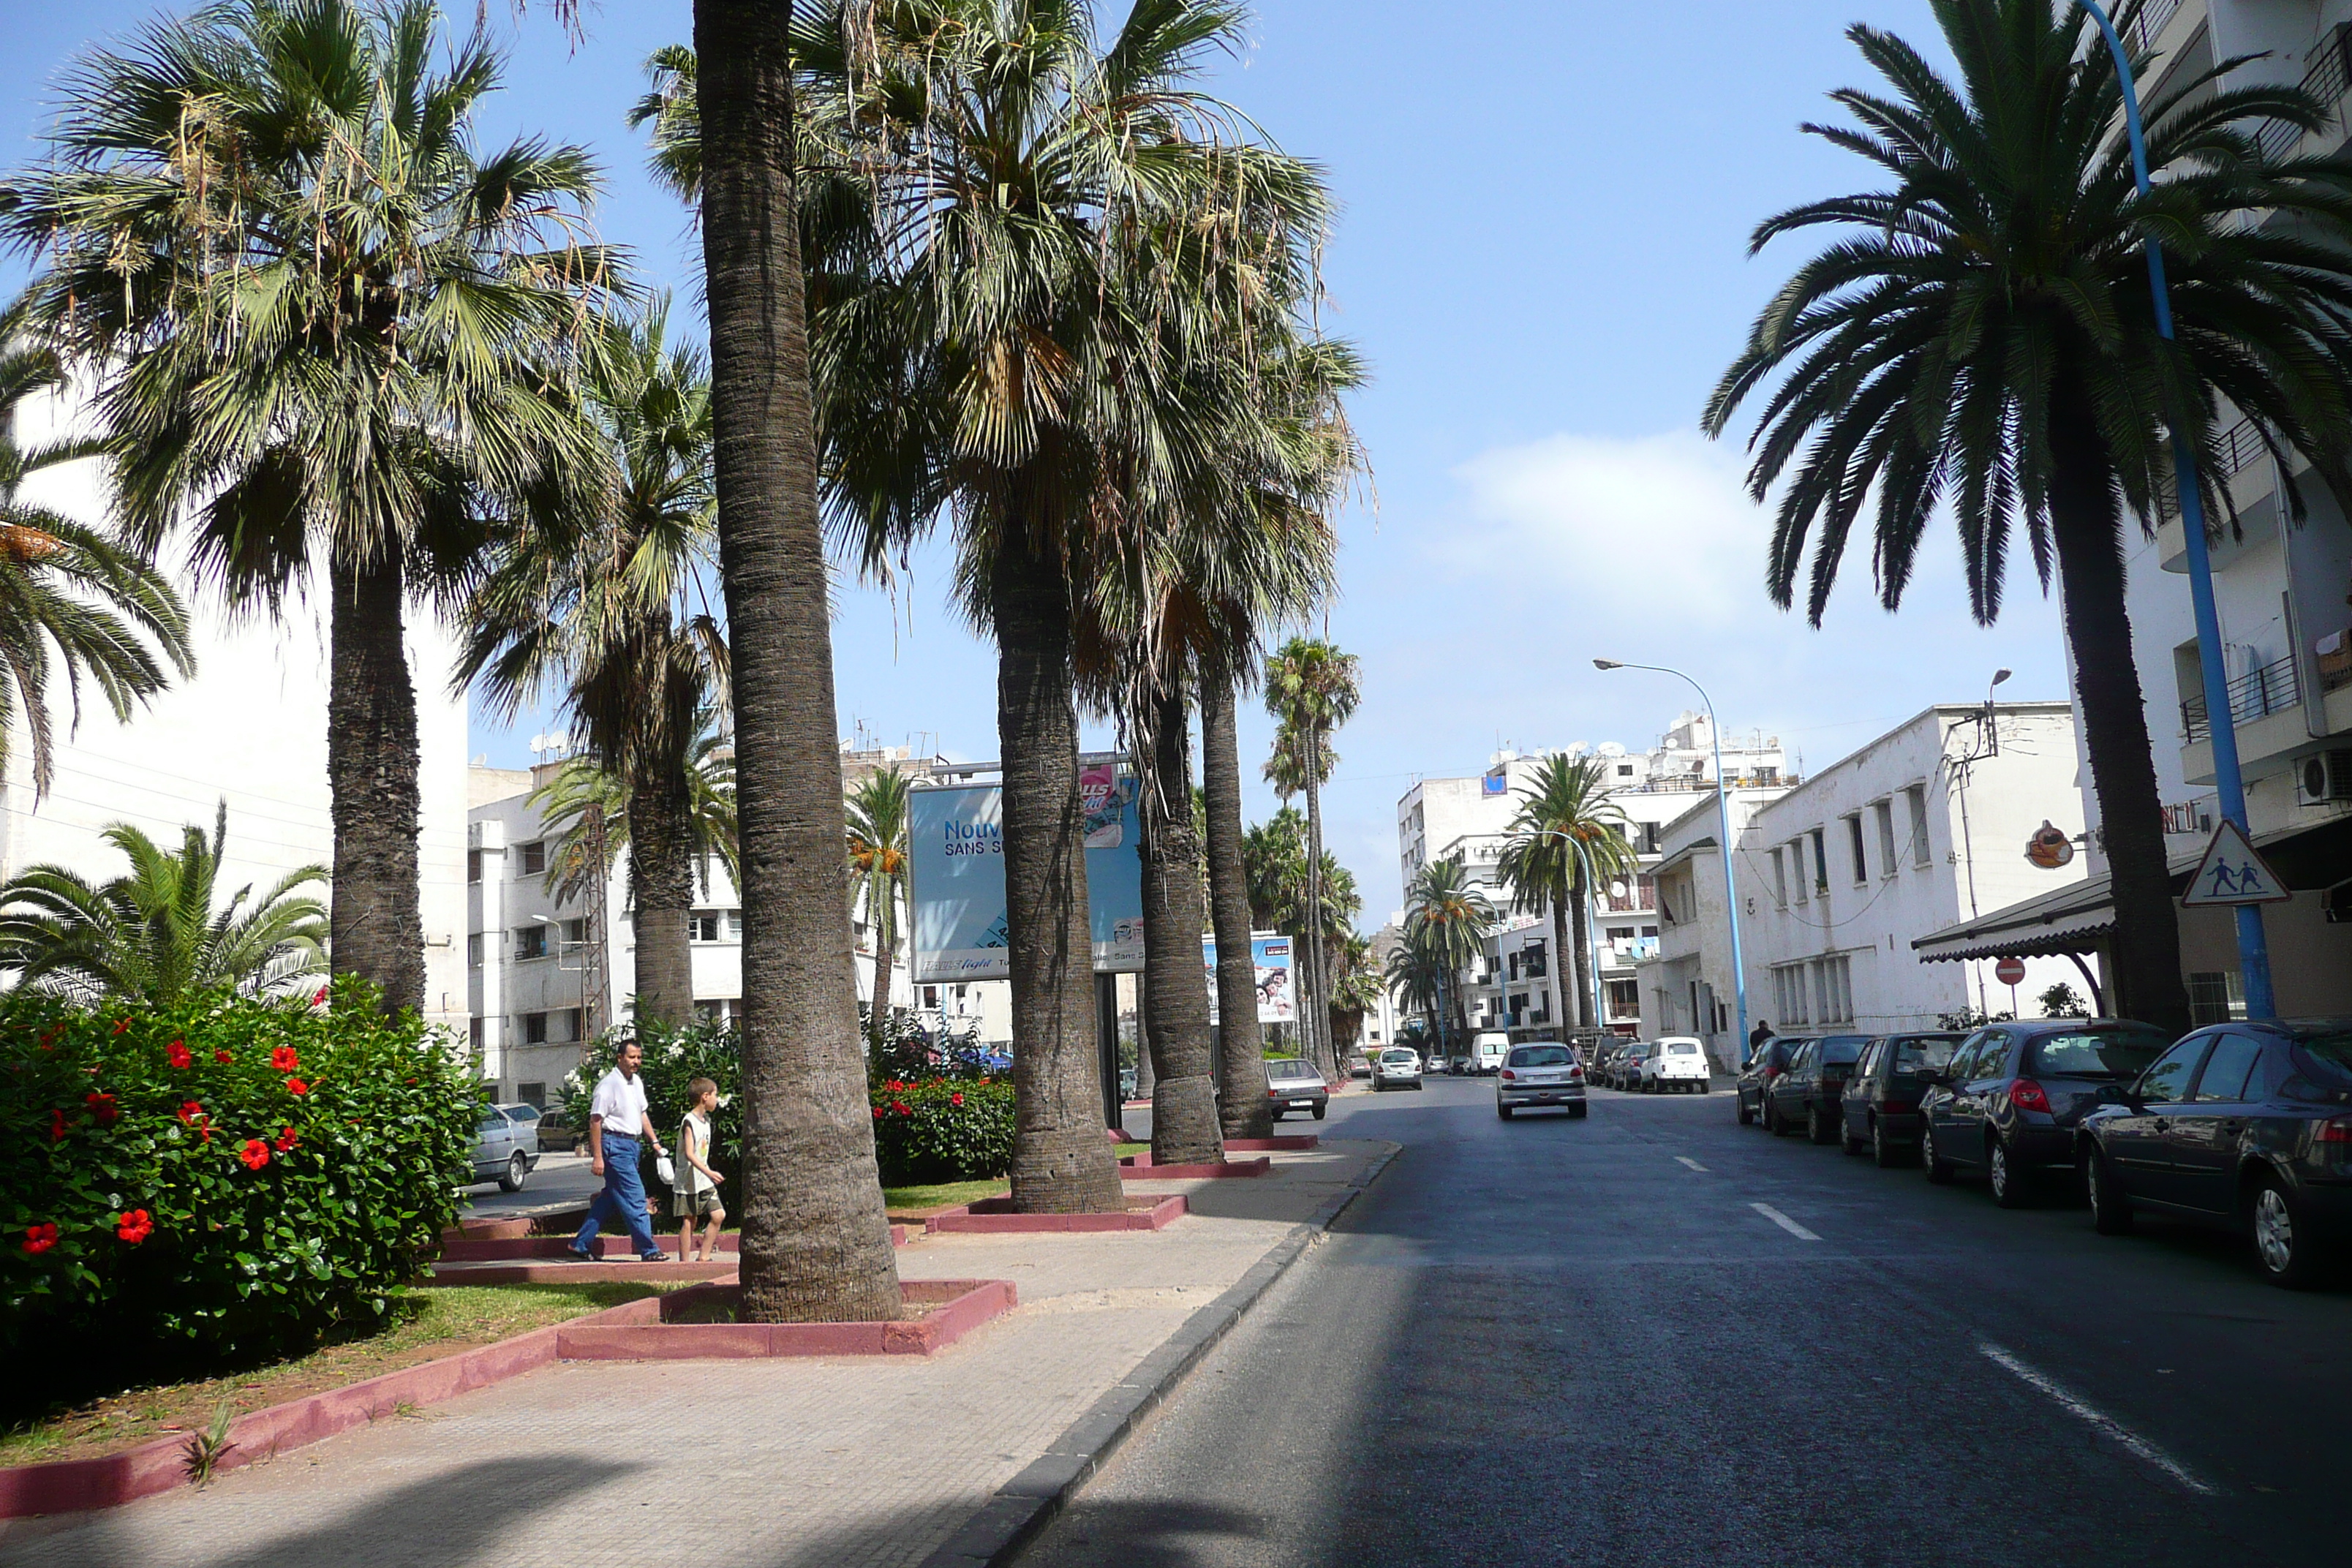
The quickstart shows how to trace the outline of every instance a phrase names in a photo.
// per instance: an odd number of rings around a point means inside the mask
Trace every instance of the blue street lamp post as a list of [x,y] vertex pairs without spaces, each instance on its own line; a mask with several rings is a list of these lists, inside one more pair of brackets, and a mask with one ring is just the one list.
[[1745,984],[1744,958],[1739,931],[1738,908],[1733,863],[1735,848],[1728,816],[1727,790],[1721,760],[1718,726],[1709,696],[1697,681],[1685,672],[1667,667],[1627,663],[1595,658],[1593,664],[1601,670],[1633,668],[1672,674],[1690,684],[1700,696],[1707,714],[1714,761],[1718,822],[1719,851],[1723,868],[1737,1005],[1738,1033],[1733,1043],[1734,1068],[1745,1058],[1748,1028],[1748,1013]]
[[[2216,785],[2223,816],[2251,837],[2232,712],[2229,700],[2195,453],[2176,421],[2173,442],[2178,498],[2185,542],[2209,733],[2212,744]],[[2277,1015],[2263,914],[2259,906],[2247,904],[2235,908],[2245,1006],[2249,1018],[2268,1019]],[[2108,16],[2096,0],[2076,0],[2095,20],[2114,59],[2120,84],[2135,182],[2143,199],[2150,194],[2151,184],[2137,88],[2126,49]],[[2160,242],[2151,227],[2144,241],[2158,333],[2168,342],[2174,339],[2174,327]]]

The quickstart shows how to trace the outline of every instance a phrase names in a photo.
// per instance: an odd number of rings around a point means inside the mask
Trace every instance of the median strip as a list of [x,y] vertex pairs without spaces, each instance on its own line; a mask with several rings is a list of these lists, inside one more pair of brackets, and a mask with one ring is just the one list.
[[1759,1202],[1749,1204],[1751,1208],[1799,1239],[1818,1243],[1822,1237],[1771,1205]]

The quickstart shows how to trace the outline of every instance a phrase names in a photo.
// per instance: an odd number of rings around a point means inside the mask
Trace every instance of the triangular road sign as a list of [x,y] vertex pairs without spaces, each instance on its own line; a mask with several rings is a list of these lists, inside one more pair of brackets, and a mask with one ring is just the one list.
[[2288,901],[2293,893],[2252,845],[2242,829],[2225,816],[2217,823],[2213,836],[2182,898],[2183,908],[2243,905]]

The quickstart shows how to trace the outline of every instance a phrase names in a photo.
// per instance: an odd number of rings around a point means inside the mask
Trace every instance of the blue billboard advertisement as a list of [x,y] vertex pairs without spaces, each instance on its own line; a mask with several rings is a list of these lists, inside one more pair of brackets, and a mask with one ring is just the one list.
[[[1008,978],[1008,929],[1003,874],[1001,786],[989,784],[911,790],[908,796],[909,900],[912,910],[913,979],[917,984]],[[1139,973],[1143,967],[1142,893],[1134,782],[1106,765],[1085,769],[1080,782],[1087,810],[1086,848],[1095,971],[1098,973]]]
[[[1290,1024],[1296,1022],[1297,1015],[1293,980],[1293,939],[1272,932],[1253,932],[1251,946],[1255,969],[1258,1023],[1263,1024]],[[1202,937],[1203,962],[1208,973],[1211,1025],[1217,1025],[1219,1010],[1215,974],[1216,947],[1213,936]]]

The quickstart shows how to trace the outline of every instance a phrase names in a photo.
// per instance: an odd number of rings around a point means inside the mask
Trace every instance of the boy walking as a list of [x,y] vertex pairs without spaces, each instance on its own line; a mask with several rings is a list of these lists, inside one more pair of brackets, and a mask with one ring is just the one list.
[[698,1260],[709,1262],[717,1252],[726,1213],[717,1189],[724,1177],[710,1165],[711,1119],[717,1106],[718,1091],[714,1080],[698,1077],[688,1085],[692,1107],[683,1120],[678,1137],[677,1181],[674,1184],[674,1211],[680,1222],[678,1259],[690,1260],[697,1219],[707,1215],[708,1225]]
[[603,1177],[605,1184],[592,1205],[586,1221],[568,1248],[574,1259],[585,1260],[593,1256],[589,1249],[604,1226],[627,1229],[639,1259],[647,1262],[670,1260],[654,1240],[640,1170],[640,1139],[651,1142],[656,1155],[666,1152],[650,1126],[646,1114],[647,1098],[638,1072],[643,1048],[633,1039],[620,1047],[614,1065],[594,1090],[587,1128],[593,1172]]

